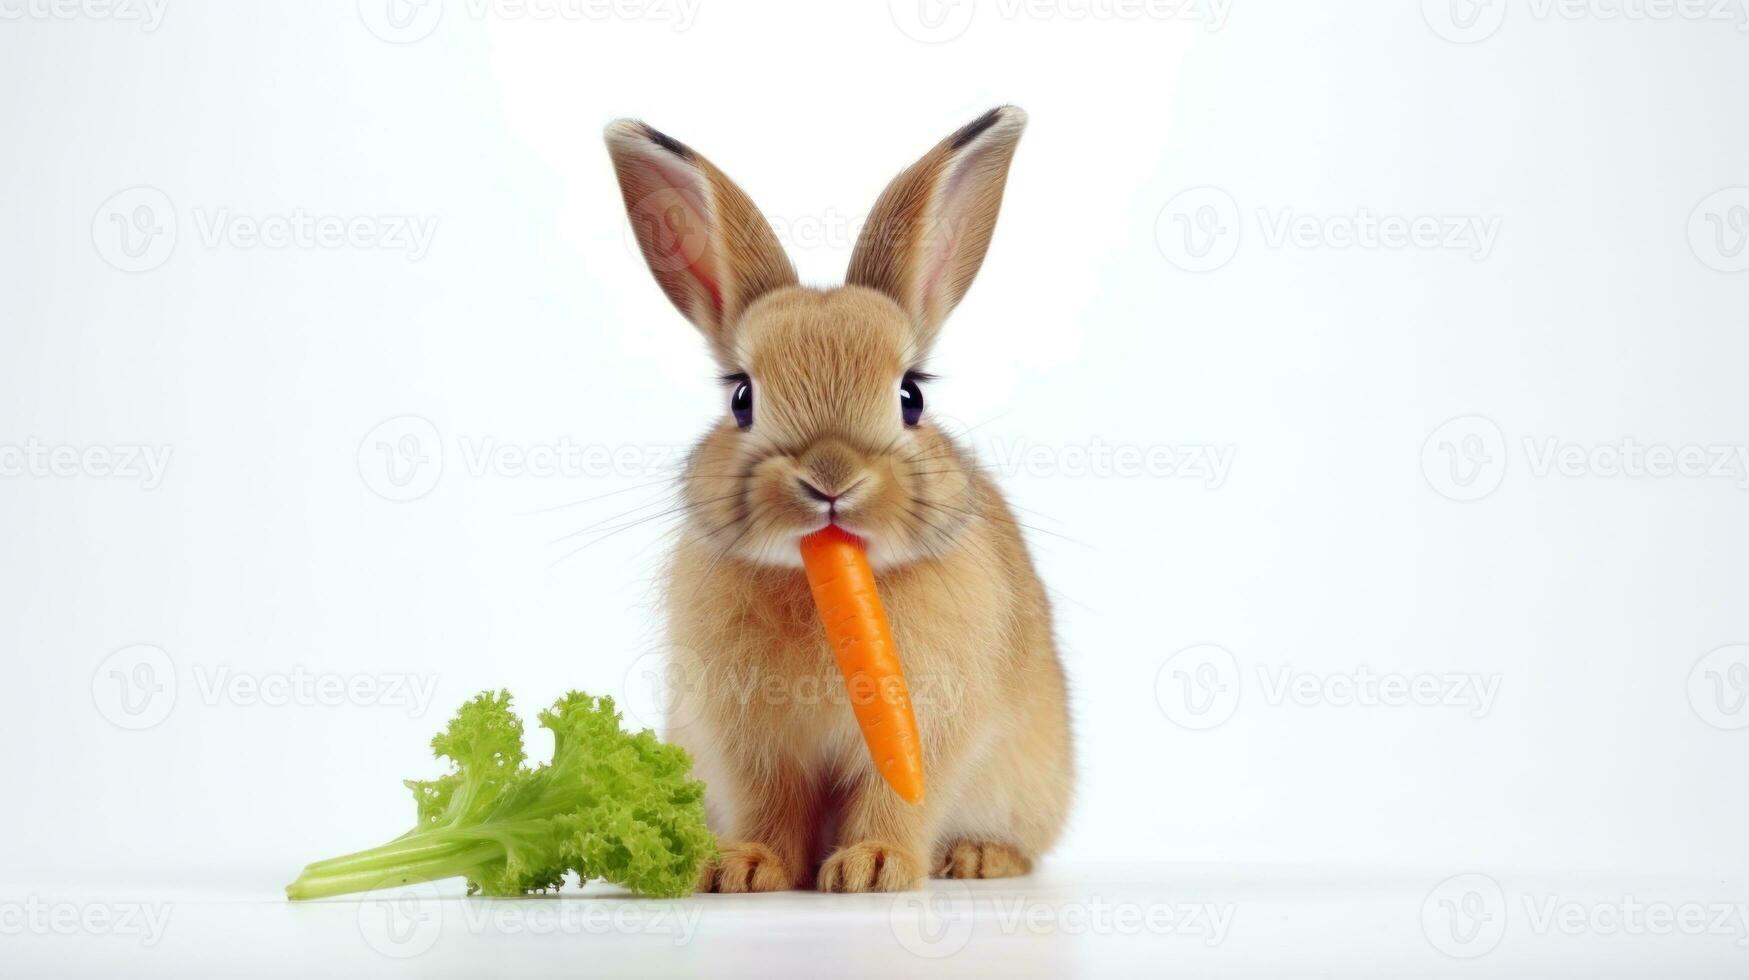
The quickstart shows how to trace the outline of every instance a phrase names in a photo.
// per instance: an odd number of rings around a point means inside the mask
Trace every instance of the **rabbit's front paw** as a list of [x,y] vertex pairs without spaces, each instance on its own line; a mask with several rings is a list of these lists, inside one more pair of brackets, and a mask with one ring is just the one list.
[[888,892],[908,890],[920,887],[923,877],[923,866],[910,850],[879,841],[863,841],[839,848],[826,860],[819,873],[818,888],[826,892]]
[[793,888],[793,875],[780,857],[770,848],[754,842],[722,844],[719,856],[702,870],[698,890],[723,893],[743,893],[785,890]]

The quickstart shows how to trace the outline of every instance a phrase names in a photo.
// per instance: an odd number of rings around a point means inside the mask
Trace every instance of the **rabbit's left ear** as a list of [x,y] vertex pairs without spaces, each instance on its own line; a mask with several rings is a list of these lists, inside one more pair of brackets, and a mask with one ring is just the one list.
[[943,321],[965,294],[983,261],[994,230],[1010,164],[1028,117],[1014,105],[994,108],[945,139],[887,185],[857,241],[846,282],[876,289],[892,297],[913,317],[920,334],[920,346],[928,348]]

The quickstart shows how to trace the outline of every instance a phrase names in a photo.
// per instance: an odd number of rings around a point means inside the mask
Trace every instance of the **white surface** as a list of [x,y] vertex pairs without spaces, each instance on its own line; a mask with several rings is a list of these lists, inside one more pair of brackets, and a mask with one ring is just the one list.
[[[1000,101],[1031,115],[986,268],[944,334],[929,411],[962,427],[1021,508],[1057,607],[1082,762],[1079,804],[1056,860],[1405,869],[1401,894],[1349,878],[1207,877],[1261,904],[1219,951],[1176,940],[991,942],[1025,964],[1102,955],[1242,966],[1323,965],[1344,974],[1400,963],[1455,972],[1412,927],[1420,893],[1450,874],[1535,868],[1605,883],[1692,881],[1696,901],[1746,900],[1749,724],[1749,469],[1749,249],[1749,56],[1739,19],[1605,16],[1607,5],[1496,4],[1456,44],[1440,3],[1244,1],[1212,31],[1193,19],[1074,18],[1058,7],[949,6],[961,35],[919,44],[907,3],[705,2],[683,30],[659,16],[557,22],[449,2],[425,38],[385,44],[379,4],[169,4],[155,29],[62,5],[1,3],[0,42],[0,449],[151,450],[164,470],[106,477],[100,460],[0,476],[0,786],[0,912],[23,907],[27,867],[52,866],[49,883],[134,874],[127,896],[161,897],[164,867],[194,881],[218,868],[283,868],[395,834],[410,818],[399,780],[433,773],[425,740],[470,693],[508,686],[528,713],[570,688],[617,694],[647,724],[663,520],[616,529],[659,508],[678,448],[724,409],[702,349],[633,254],[599,134],[609,117],[638,114],[712,157],[766,210],[809,280],[838,278],[857,222],[888,178],[946,132]],[[349,909],[227,903],[272,892],[266,879],[182,907],[158,965],[218,949],[282,966],[387,967],[358,945]],[[836,948],[835,922],[887,952],[878,902],[739,902],[689,949],[817,966]],[[650,973],[679,963],[655,941],[528,942],[457,936],[420,965],[487,967],[508,948],[557,966],[599,948],[644,949]],[[364,219],[365,232],[425,229],[422,248],[254,244],[252,226],[305,215]],[[1504,943],[1483,967],[1581,954],[1602,973],[1657,963],[1664,940]],[[1342,245],[1341,236],[1378,216],[1456,224],[1462,248]],[[0,937],[35,963],[128,963],[129,945]],[[1084,464],[1108,446],[1187,449],[1197,469],[1124,475]],[[1634,445],[1724,461],[1720,475],[1632,475],[1616,460]],[[143,205],[161,236],[134,258],[120,230]],[[1739,950],[1704,940],[1668,946],[1697,970]],[[584,453],[577,472],[540,473],[547,452]],[[111,892],[43,887],[60,902]]]
[[[1438,878],[1339,869],[1188,865],[1132,868],[1054,866],[1023,880],[960,883],[933,881],[925,892],[891,896],[826,896],[809,893],[704,897],[672,902],[630,901],[604,886],[523,900],[467,900],[454,885],[295,905],[276,899],[273,878],[253,874],[169,884],[162,880],[60,888],[65,901],[118,909],[110,935],[62,935],[51,930],[0,938],[10,975],[187,977],[568,976],[950,976],[1420,976],[1741,976],[1749,956],[1749,905],[1718,906],[1719,894],[1742,894],[1743,879],[1609,879],[1516,875],[1478,892],[1477,919],[1452,919],[1442,899],[1461,902],[1468,883],[1440,888]],[[163,923],[157,934],[122,932],[122,908],[142,899],[137,921]]]

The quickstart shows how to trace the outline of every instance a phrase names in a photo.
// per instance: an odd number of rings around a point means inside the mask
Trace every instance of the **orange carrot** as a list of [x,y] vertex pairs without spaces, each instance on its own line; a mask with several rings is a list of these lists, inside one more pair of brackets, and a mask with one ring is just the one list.
[[915,718],[897,650],[875,587],[875,579],[860,540],[833,524],[801,540],[802,561],[826,635],[848,688],[853,710],[877,771],[900,797],[915,805],[924,797],[923,755]]

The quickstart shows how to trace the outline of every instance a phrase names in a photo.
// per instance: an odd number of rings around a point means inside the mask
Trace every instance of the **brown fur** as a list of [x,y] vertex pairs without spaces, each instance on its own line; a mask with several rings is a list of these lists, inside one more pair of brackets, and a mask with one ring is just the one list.
[[[1024,873],[1056,839],[1067,816],[1073,779],[1064,676],[1055,650],[1049,602],[998,487],[934,424],[903,425],[896,392],[905,373],[916,368],[982,261],[1025,115],[1004,106],[945,140],[889,186],[857,246],[849,285],[829,290],[801,289],[769,229],[740,191],[695,152],[634,122],[611,125],[607,140],[646,257],[671,300],[705,333],[724,369],[753,379],[754,421],[745,431],[726,417],[694,449],[682,491],[689,513],[669,569],[667,595],[674,700],[667,734],[693,752],[724,848],[700,885],[720,891],[758,891],[814,885],[833,892],[914,888],[924,876],[993,877]],[[922,805],[906,805],[874,774],[799,566],[798,539],[826,523],[827,505],[804,492],[802,480],[837,498],[832,518],[866,540],[918,715],[928,788]],[[678,222],[640,221],[640,203],[655,198],[677,209]]]

